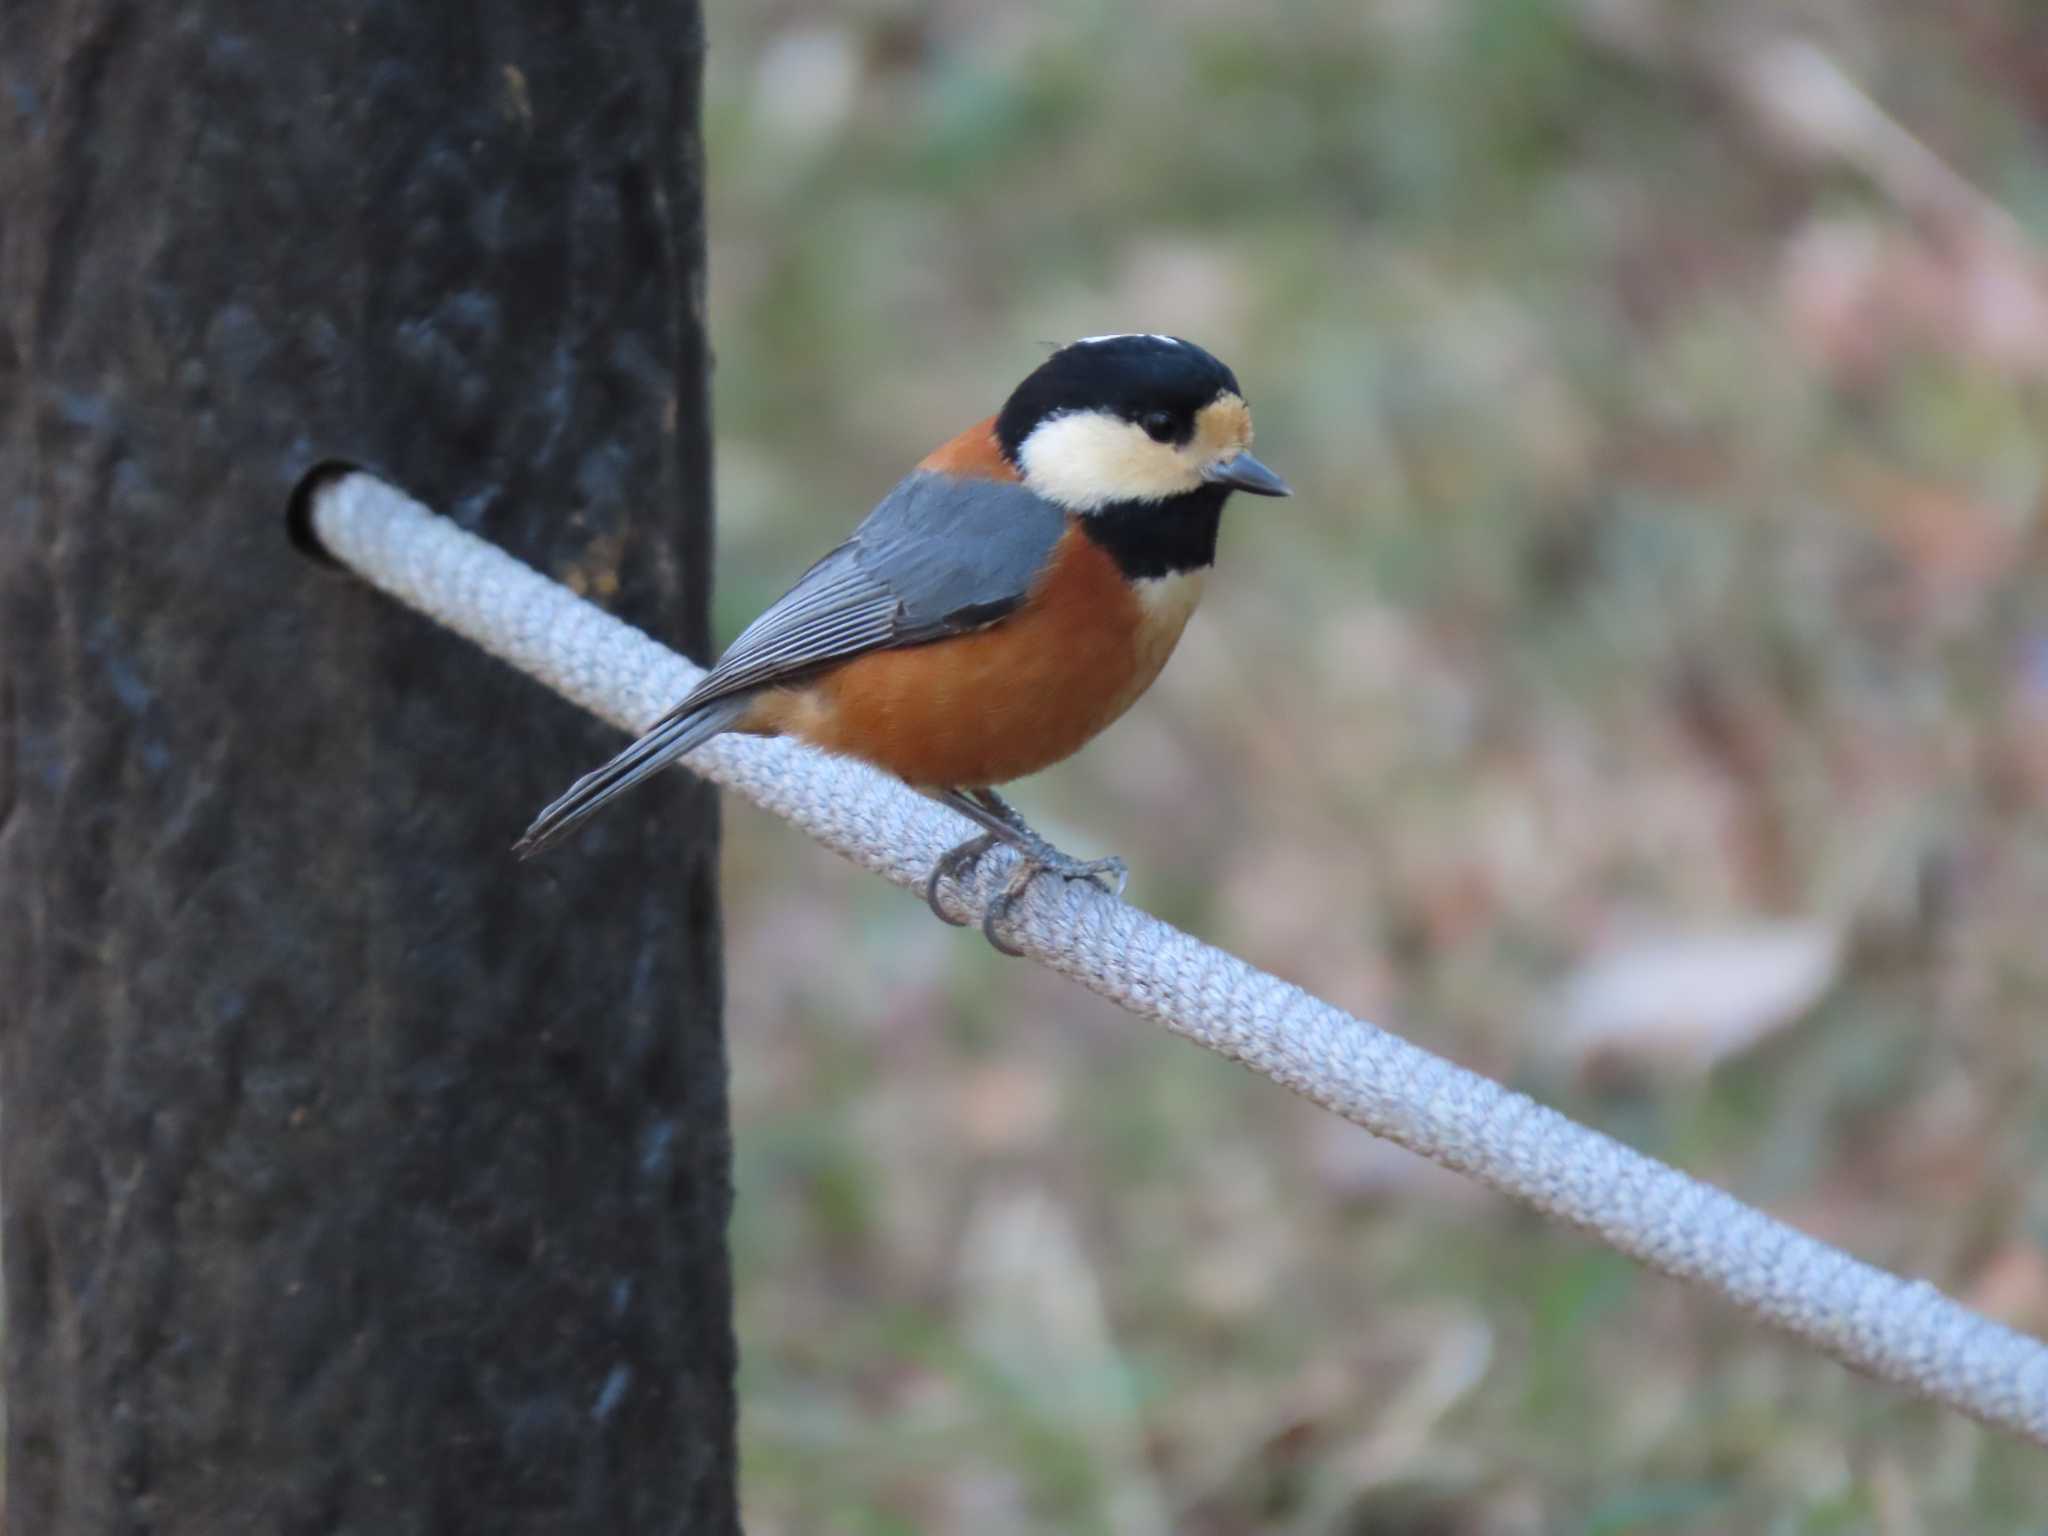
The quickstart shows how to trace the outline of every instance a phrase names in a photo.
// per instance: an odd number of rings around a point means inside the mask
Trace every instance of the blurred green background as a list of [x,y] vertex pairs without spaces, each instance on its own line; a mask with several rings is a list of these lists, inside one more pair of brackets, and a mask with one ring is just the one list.
[[[719,634],[729,637],[936,441],[989,411],[1054,341],[1131,328],[1187,334],[1235,366],[1294,501],[1235,505],[1205,605],[1158,688],[1093,749],[1015,796],[1064,847],[1129,857],[1134,899],[1218,943],[1881,1263],[1925,1276],[2023,1329],[2048,1329],[2043,1031],[2048,1031],[2048,359],[2048,17],[2034,0],[1692,4],[1651,0],[1416,0],[1288,5],[713,2],[707,117],[720,539]],[[727,861],[745,1497],[751,1532],[1992,1532],[2042,1529],[2048,1459],[1849,1373],[986,947],[759,815],[732,810]]]

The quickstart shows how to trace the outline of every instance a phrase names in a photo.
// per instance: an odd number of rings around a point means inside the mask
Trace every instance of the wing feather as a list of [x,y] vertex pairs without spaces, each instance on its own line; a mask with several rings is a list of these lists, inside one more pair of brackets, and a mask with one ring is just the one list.
[[743,631],[676,713],[692,710],[720,697],[799,678],[828,663],[884,647],[919,644],[989,625],[1023,602],[1065,528],[1066,513],[1020,485],[919,471],[897,485],[846,542],[822,558],[782,597]]
[[1065,529],[1066,513],[1015,483],[968,478],[925,469],[911,475],[878,505],[849,540],[827,555],[739,636],[696,688],[637,741],[574,785],[539,815],[516,847],[526,857],[559,838],[612,798],[743,718],[751,690],[799,678],[835,661],[884,647],[919,644],[986,626],[1023,603]]

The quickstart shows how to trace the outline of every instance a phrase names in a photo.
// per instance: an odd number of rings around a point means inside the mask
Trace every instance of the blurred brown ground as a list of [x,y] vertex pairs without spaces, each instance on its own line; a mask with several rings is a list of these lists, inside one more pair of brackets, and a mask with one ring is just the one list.
[[[720,634],[728,637],[936,440],[994,406],[1050,343],[1099,330],[1164,329],[1200,339],[1239,371],[1294,501],[1234,508],[1204,609],[1158,689],[1088,753],[1016,795],[1065,847],[1127,855],[1134,899],[1272,969],[1876,1260],[1928,1277],[2025,1329],[2048,1329],[2048,1127],[2041,1070],[2048,1012],[2048,14],[2028,0],[1696,6],[1645,0],[1385,0],[1367,5],[724,3],[710,9],[711,240],[721,529]],[[732,810],[727,864],[747,1512],[752,1532],[1997,1532],[2040,1528],[2048,1460],[1845,1372],[957,934],[764,818]]]

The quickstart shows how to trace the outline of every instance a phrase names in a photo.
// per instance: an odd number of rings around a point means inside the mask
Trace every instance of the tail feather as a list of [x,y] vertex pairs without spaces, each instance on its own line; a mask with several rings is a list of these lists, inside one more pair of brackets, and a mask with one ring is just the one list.
[[540,812],[512,850],[520,858],[530,858],[552,844],[616,796],[738,722],[752,700],[745,696],[722,698],[664,720],[604,764],[576,781],[566,792]]

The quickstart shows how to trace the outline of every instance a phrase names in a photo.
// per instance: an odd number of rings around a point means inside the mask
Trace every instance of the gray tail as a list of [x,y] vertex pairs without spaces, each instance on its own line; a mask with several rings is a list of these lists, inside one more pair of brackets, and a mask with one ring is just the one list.
[[563,836],[613,798],[696,747],[731,727],[747,709],[751,699],[743,695],[720,698],[695,709],[686,708],[662,721],[604,765],[578,779],[566,792],[540,812],[514,847],[516,857],[530,858]]

